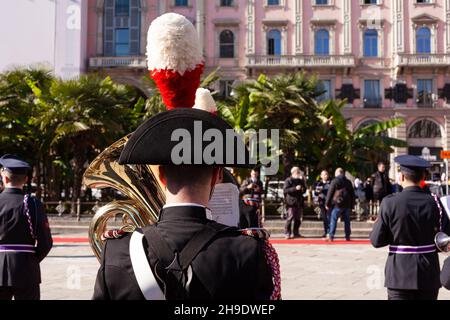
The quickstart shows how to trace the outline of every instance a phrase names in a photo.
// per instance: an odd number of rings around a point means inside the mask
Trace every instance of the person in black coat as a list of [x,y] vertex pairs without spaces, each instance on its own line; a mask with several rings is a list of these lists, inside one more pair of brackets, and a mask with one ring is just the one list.
[[330,186],[326,201],[326,209],[331,210],[330,231],[327,240],[332,241],[334,240],[338,219],[341,215],[344,221],[345,235],[346,240],[350,242],[351,229],[350,216],[355,203],[356,198],[352,182],[345,177],[345,172],[342,168],[338,168],[335,172],[335,177]]
[[256,228],[261,227],[261,216],[260,211],[263,191],[264,189],[262,181],[259,178],[259,173],[256,169],[252,169],[250,177],[244,180],[240,187],[240,195],[241,199],[240,204],[240,221],[239,226],[242,228]]
[[446,213],[442,214],[434,198],[420,187],[420,183],[425,175],[425,170],[432,165],[422,158],[407,155],[398,157],[394,160],[399,164],[401,173],[399,180],[403,187],[403,191],[386,197],[381,204],[379,215],[374,225],[370,238],[372,245],[377,248],[389,246],[389,253],[386,264],[385,273],[385,286],[387,287],[389,300],[433,300],[437,299],[440,286],[440,270],[438,254],[434,242],[435,235],[440,231],[449,233],[450,227]]
[[392,194],[392,186],[387,172],[386,171],[386,165],[382,162],[381,161],[378,165],[378,170],[372,176],[373,190],[374,196],[374,200],[381,204],[382,200],[388,195]]
[[320,211],[324,229],[324,233],[322,237],[326,237],[329,231],[330,211],[326,209],[326,200],[328,192],[330,188],[331,183],[328,172],[324,169],[321,173],[321,179],[314,184],[314,193],[318,200],[318,204]]
[[[304,199],[303,195],[306,191],[307,187],[306,182],[302,174],[301,170],[297,167],[293,167],[291,170],[291,176],[285,180],[283,189],[284,193],[284,198],[285,204],[287,208],[287,219],[285,227],[285,237],[286,239],[298,237],[301,237],[299,229],[300,229],[304,206]],[[291,226],[293,223],[293,230],[291,230]]]
[[40,300],[40,289],[41,277],[39,264],[47,255],[52,247],[52,239],[48,221],[41,202],[37,199],[24,194],[23,189],[27,179],[27,172],[31,167],[17,156],[5,155],[0,160],[2,178],[5,188],[0,195],[0,275],[0,300],[11,300],[14,296],[14,300]]
[[[97,275],[93,299],[98,300],[203,300],[231,299],[260,300],[279,299],[279,289],[273,280],[275,275],[268,255],[273,258],[276,254],[264,237],[268,234],[263,230],[240,230],[235,227],[226,226],[207,219],[208,203],[216,183],[222,180],[222,164],[208,165],[203,158],[201,164],[194,165],[173,163],[171,138],[174,131],[182,128],[192,133],[195,124],[201,123],[201,128],[214,128],[224,134],[226,129],[233,130],[226,122],[210,113],[193,109],[177,109],[158,114],[147,121],[133,133],[122,152],[119,163],[123,165],[132,164],[143,164],[158,165],[157,173],[165,189],[166,203],[159,215],[158,221],[155,225],[120,234],[117,239],[107,239],[102,252],[101,265]],[[227,162],[226,166],[235,166],[234,162]]]

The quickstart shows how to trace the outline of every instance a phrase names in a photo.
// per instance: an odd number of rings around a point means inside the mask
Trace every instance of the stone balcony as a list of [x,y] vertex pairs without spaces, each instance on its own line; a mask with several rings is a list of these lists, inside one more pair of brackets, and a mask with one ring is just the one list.
[[396,65],[400,67],[423,67],[450,66],[450,54],[399,54],[396,58]]
[[251,55],[247,57],[247,62],[246,67],[255,68],[262,67],[260,68],[281,67],[299,67],[310,68],[323,67],[342,68],[355,67],[355,59],[353,55],[329,55],[325,56],[315,55],[287,55],[281,56],[259,55]]
[[131,68],[146,69],[147,67],[146,56],[125,56],[123,57],[91,57],[89,60],[89,67],[92,68]]

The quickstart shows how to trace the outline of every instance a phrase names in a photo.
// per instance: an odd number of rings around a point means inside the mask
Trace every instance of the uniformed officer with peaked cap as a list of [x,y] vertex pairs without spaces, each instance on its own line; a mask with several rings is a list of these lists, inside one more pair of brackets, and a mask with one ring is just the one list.
[[48,221],[41,202],[37,199],[23,193],[23,188],[27,180],[27,174],[31,168],[29,164],[17,156],[7,154],[0,158],[1,175],[5,189],[0,195],[0,300],[9,300],[13,298],[17,300],[37,300],[41,297],[39,285],[41,281],[40,268],[39,264],[47,255],[52,247],[52,240]]
[[439,277],[440,273],[439,259],[434,240],[435,235],[440,231],[449,232],[450,228],[447,217],[440,209],[440,204],[438,199],[424,192],[420,185],[426,174],[426,170],[432,166],[429,162],[419,157],[408,155],[396,157],[395,162],[399,164],[399,181],[403,188],[403,192],[386,197],[381,204],[379,215],[370,236],[371,244],[377,248],[389,246],[389,252],[385,269],[385,286],[388,290],[388,300],[436,300],[441,286]]

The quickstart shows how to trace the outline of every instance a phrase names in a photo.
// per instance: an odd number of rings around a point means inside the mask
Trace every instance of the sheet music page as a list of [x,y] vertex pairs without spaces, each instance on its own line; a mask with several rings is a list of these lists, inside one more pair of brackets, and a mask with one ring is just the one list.
[[211,220],[230,226],[237,226],[239,222],[239,192],[238,187],[231,183],[223,183],[216,185],[212,196],[208,206],[211,211]]
[[444,196],[446,197],[441,197],[440,199],[443,206],[443,208],[447,214],[450,220],[450,196]]

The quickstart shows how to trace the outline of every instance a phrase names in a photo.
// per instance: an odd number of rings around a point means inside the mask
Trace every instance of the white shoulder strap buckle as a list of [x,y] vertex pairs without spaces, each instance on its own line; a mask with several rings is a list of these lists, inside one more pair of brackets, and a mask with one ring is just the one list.
[[141,232],[134,232],[131,237],[129,250],[130,254],[130,258],[132,263],[132,267],[140,289],[146,300],[165,300],[165,297],[155,278],[147,259],[142,240],[143,240],[144,236]]

